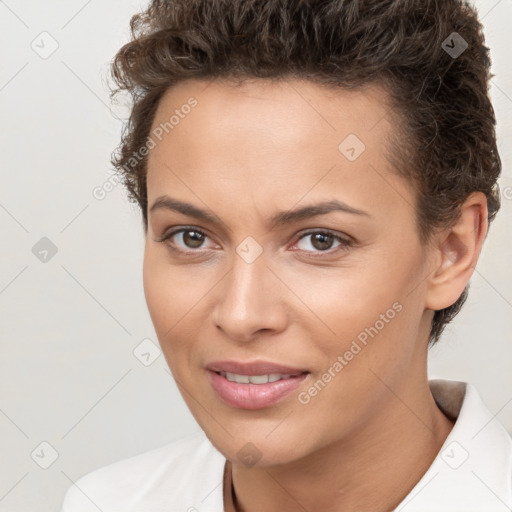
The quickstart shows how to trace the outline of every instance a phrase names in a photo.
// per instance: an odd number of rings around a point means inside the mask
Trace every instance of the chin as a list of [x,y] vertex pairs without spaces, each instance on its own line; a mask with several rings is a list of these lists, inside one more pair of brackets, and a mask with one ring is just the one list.
[[[234,464],[238,464],[248,467],[266,467],[283,465],[291,463],[305,457],[309,452],[308,448],[302,443],[295,441],[295,437],[289,437],[284,439],[277,436],[272,440],[273,433],[266,437],[268,432],[272,429],[252,429],[247,431],[247,433],[239,433],[232,437],[221,429],[223,432],[216,432],[220,435],[213,435],[207,429],[205,432],[207,436],[218,451]],[[299,438],[304,440],[304,435]]]

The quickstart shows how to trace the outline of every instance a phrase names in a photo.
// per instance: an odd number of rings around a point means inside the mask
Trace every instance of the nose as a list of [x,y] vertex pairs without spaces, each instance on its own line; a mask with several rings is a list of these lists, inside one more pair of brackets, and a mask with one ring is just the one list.
[[285,305],[285,288],[268,265],[267,259],[262,255],[250,264],[235,254],[232,270],[222,279],[222,285],[217,288],[218,299],[214,311],[214,320],[218,329],[231,339],[238,342],[247,342],[253,340],[263,333],[271,334],[279,332],[285,329],[288,320],[287,309]]

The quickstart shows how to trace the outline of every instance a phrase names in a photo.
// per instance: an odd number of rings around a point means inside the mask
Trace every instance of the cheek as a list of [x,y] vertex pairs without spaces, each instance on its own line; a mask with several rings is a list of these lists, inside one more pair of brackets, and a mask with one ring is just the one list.
[[[328,384],[313,384],[302,396],[301,404],[310,399],[309,405],[302,410],[308,418],[316,417],[312,410],[330,411],[332,435],[336,435],[340,428],[340,421],[352,421],[361,422],[370,417],[390,395],[383,382],[393,385],[407,373],[414,352],[418,324],[421,314],[417,298],[409,292],[407,273],[390,278],[367,270],[362,272],[337,273],[335,277],[313,280],[304,284],[303,294],[309,287],[309,296],[315,304],[314,308],[322,322],[313,319],[309,324],[314,345],[312,353],[322,354],[322,363],[315,378]],[[328,332],[324,326],[330,327]]]
[[169,365],[172,369],[172,362],[182,356],[188,358],[194,347],[195,340],[200,339],[199,331],[205,327],[204,319],[208,309],[207,296],[214,287],[219,275],[210,268],[197,266],[193,269],[187,265],[174,265],[169,262],[166,254],[158,248],[152,247],[146,247],[143,265],[143,283],[145,298],[152,322],[160,344]]
[[167,274],[162,272],[161,265],[154,256],[151,250],[146,247],[144,255],[143,270],[143,284],[145,297],[149,312],[156,331],[159,337],[164,330],[164,323],[169,322],[166,328],[169,329],[172,324],[172,316],[175,311],[172,303],[176,296],[172,292],[172,288],[169,288],[167,280]]
[[409,252],[400,253],[389,251],[387,255],[382,251],[379,255],[365,258],[364,265],[354,259],[344,267],[319,269],[312,267],[307,272],[287,271],[283,279],[307,307],[306,313],[307,323],[318,348],[326,356],[329,363],[336,361],[337,356],[349,351],[347,358],[364,360],[368,357],[381,365],[388,352],[396,351],[400,347],[404,360],[409,358],[408,352],[414,347],[412,342],[417,334],[417,327],[423,312],[420,293],[411,293],[421,276],[421,255],[411,247]]
[[186,315],[191,306],[198,300],[198,291],[190,282],[190,272],[188,278],[182,272],[168,264],[161,254],[150,248],[146,248],[143,266],[143,283],[145,298],[153,324],[161,345],[164,350],[168,347],[170,339],[174,338],[181,321]]
[[[344,339],[367,326],[372,324],[397,301],[402,301],[404,284],[399,276],[393,275],[394,271],[387,269],[375,268],[368,264],[362,265],[352,263],[346,266],[320,268],[312,266],[299,269],[292,269],[281,272],[280,278],[304,305],[309,318],[317,317],[316,325],[322,330],[322,323],[326,329],[339,338]],[[291,294],[290,299],[299,304]]]

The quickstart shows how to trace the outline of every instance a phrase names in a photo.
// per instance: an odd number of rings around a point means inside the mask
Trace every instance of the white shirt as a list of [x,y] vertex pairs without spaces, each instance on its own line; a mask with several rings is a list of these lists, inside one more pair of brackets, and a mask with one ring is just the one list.
[[[468,383],[445,380],[430,380],[429,385],[436,402],[446,415],[457,420],[434,461],[420,480],[395,510],[395,512],[509,512],[512,508],[512,437],[486,407],[474,386]],[[211,443],[202,431],[158,448],[97,469],[80,478],[67,491],[61,512],[224,512],[223,479],[226,459]]]

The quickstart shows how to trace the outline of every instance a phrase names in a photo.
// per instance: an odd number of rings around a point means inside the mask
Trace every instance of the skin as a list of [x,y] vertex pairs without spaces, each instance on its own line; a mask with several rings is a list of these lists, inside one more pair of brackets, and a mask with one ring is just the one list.
[[[205,221],[164,208],[149,211],[143,271],[146,300],[163,353],[189,409],[214,446],[232,462],[236,508],[241,511],[389,511],[398,505],[425,473],[454,425],[434,403],[427,379],[427,341],[434,310],[449,306],[460,296],[473,271],[487,230],[486,199],[481,193],[472,194],[462,206],[460,218],[450,229],[437,230],[428,246],[421,243],[415,217],[416,194],[411,183],[396,174],[386,158],[387,139],[393,129],[386,92],[375,86],[349,91],[331,91],[309,82],[252,80],[238,86],[224,82],[184,81],[166,92],[156,113],[152,129],[164,122],[192,96],[199,102],[149,153],[147,185],[149,207],[164,193],[216,215],[220,222]],[[210,362],[228,359],[242,361],[264,359],[310,370],[301,388],[274,406],[257,410],[236,409],[224,403],[210,385],[205,367]],[[299,392],[308,390],[350,347],[364,329],[373,325],[396,302],[402,308],[307,405],[298,401]],[[360,215],[337,211],[272,228],[269,220],[275,213],[335,198],[368,214]],[[351,132],[364,142],[366,150],[352,163],[337,148]],[[252,264],[237,255],[236,248],[250,235],[264,251]],[[245,465],[237,454],[250,441],[262,456],[253,466]],[[334,238],[318,243],[313,232],[327,230],[354,242],[344,247]],[[164,242],[157,241],[174,229],[189,228]],[[194,240],[190,225],[206,234]]]

